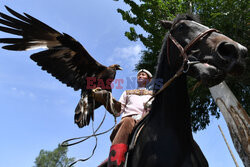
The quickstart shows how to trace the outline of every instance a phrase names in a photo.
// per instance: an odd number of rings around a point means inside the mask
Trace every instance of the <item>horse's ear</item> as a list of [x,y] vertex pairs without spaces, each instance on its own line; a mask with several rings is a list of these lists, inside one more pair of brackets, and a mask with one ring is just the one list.
[[173,23],[172,21],[162,20],[160,20],[161,25],[166,29],[170,29]]

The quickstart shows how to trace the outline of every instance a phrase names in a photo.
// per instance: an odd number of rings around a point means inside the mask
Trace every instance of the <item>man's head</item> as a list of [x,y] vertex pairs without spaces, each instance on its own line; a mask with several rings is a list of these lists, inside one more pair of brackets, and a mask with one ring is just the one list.
[[146,87],[146,86],[150,81],[152,79],[152,75],[149,71],[145,69],[142,69],[138,71],[137,75],[137,79],[138,87]]

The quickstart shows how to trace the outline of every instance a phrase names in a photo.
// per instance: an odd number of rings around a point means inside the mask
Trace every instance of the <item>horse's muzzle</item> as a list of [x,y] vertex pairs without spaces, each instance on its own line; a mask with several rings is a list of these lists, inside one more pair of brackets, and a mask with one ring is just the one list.
[[218,55],[221,60],[221,62],[223,62],[228,65],[225,70],[228,74],[236,76],[237,75],[241,75],[244,71],[246,67],[244,59],[248,56],[247,55],[248,51],[247,48],[237,43],[231,43],[226,41],[222,41],[224,42],[219,43],[216,49]]

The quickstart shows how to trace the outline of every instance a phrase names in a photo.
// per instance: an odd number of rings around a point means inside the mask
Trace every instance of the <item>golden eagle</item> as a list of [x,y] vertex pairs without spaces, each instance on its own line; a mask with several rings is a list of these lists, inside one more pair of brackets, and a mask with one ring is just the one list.
[[[6,6],[4,7],[13,15],[12,17],[0,12],[0,23],[5,26],[0,26],[0,31],[20,36],[23,38],[0,38],[0,43],[4,43],[9,44],[1,47],[8,50],[19,51],[42,48],[48,49],[33,54],[29,57],[46,71],[63,83],[72,88],[76,91],[81,89],[81,98],[75,110],[75,122],[79,127],[83,127],[89,124],[91,118],[93,121],[93,111],[101,105],[94,102],[91,96],[92,89],[98,86],[97,82],[101,81],[101,86],[105,86],[104,89],[111,91],[111,83],[114,79],[116,74],[116,70],[121,70],[120,66],[116,64],[106,67],[95,60],[80,43],[66,33],[61,33],[35,18],[25,13],[22,15],[18,13]],[[87,82],[91,80],[91,84]]]

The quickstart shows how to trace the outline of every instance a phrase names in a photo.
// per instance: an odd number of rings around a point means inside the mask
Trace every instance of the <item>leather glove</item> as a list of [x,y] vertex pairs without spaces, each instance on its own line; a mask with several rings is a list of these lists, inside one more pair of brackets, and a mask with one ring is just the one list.
[[107,90],[97,89],[93,89],[92,92],[92,97],[98,102],[99,102],[104,105],[106,101],[108,96],[109,96],[109,92]]
[[107,110],[110,113],[116,117],[120,115],[121,109],[121,103],[113,98],[112,93],[106,90],[99,89],[96,89],[92,90],[92,95],[94,99],[98,102],[99,102],[104,105],[104,106]]

